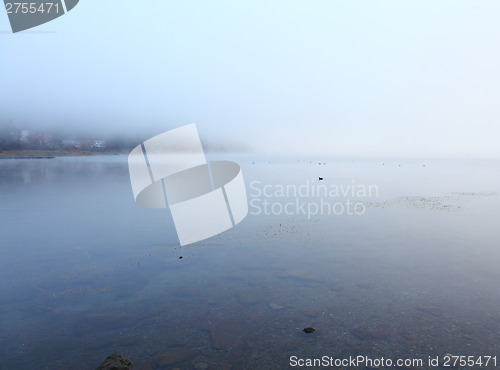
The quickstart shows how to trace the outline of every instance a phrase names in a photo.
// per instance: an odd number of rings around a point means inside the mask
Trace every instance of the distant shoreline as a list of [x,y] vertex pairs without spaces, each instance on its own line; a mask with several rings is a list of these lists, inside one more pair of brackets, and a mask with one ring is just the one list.
[[72,150],[68,151],[62,150],[8,150],[6,151],[0,151],[0,159],[49,159],[58,157],[79,156],[89,156],[108,155],[123,154],[119,152],[101,151],[80,151]]

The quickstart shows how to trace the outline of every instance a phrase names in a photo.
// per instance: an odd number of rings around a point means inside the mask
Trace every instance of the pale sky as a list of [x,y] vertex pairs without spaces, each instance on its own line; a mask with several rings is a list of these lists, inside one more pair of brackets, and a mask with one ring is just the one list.
[[86,128],[99,131],[160,132],[195,121],[202,138],[231,147],[235,141],[260,153],[323,154],[347,156],[444,157],[500,157],[500,1],[334,1],[269,1],[192,1],[188,0],[135,2],[120,0],[93,1],[82,0],[71,12],[47,24],[12,35],[5,10],[0,12],[0,124],[8,121],[42,128],[54,125],[77,129]]

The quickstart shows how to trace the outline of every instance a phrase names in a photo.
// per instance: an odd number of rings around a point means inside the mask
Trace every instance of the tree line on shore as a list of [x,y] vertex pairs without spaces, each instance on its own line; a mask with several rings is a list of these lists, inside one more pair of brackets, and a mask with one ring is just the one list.
[[94,137],[92,134],[75,134],[53,131],[34,130],[18,127],[11,124],[0,124],[0,151],[41,150],[85,151],[118,152],[128,151],[137,145],[138,139],[119,135],[112,136],[110,135]]

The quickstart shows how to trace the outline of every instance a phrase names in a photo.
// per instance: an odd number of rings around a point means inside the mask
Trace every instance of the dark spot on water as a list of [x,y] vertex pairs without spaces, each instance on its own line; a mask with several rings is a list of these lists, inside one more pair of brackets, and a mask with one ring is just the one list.
[[307,327],[303,329],[304,332],[308,334],[310,333],[314,333],[316,330],[314,328],[310,327]]
[[182,259],[183,257],[184,256],[179,256],[179,259]]

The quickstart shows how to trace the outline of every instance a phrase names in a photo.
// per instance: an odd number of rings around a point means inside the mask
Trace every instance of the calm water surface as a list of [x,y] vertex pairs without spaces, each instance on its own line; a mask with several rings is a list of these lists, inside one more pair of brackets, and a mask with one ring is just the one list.
[[[125,156],[28,160],[0,160],[0,369],[94,369],[112,352],[130,359],[136,369],[268,369],[289,367],[291,355],[300,358],[367,356],[374,358],[426,358],[447,354],[496,356],[500,365],[500,236],[499,229],[500,189],[500,161],[364,160],[234,157],[222,156],[214,159],[233,159],[242,166],[252,212],[242,223],[221,235],[180,248],[169,210],[144,209],[134,204]],[[264,213],[262,206],[265,200],[278,212],[288,201],[319,205],[322,197],[275,193],[281,186],[319,185],[318,176],[323,177],[322,185],[339,187],[376,185],[377,193],[327,196],[323,201],[345,204],[349,201],[363,203],[363,214],[303,214],[290,206],[288,214],[277,212]],[[301,329],[315,327],[316,332],[306,335]]]

